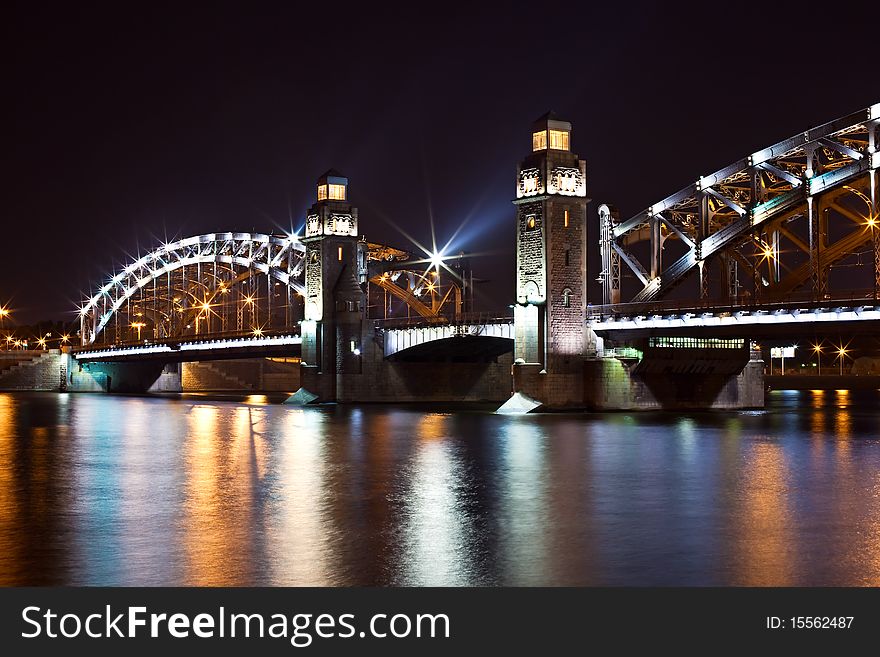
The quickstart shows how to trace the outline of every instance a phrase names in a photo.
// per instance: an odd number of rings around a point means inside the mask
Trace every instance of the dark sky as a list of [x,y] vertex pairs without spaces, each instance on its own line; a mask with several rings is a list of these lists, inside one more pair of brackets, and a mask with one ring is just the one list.
[[468,219],[452,249],[492,253],[474,261],[477,275],[490,279],[482,306],[504,307],[513,300],[513,206],[515,167],[529,151],[531,122],[550,108],[573,122],[573,149],[588,160],[589,223],[601,202],[615,203],[626,217],[743,155],[797,132],[880,101],[877,60],[876,8],[839,4],[841,14],[811,15],[804,3],[710,3],[674,10],[665,3],[442,3],[433,8],[366,1],[353,10],[332,2],[310,15],[297,4],[120,3],[103,9],[32,2],[4,7],[1,24],[3,102],[0,303],[12,306],[19,322],[64,317],[94,284],[105,281],[119,262],[164,238],[227,230],[271,231],[301,225],[317,176],[333,166],[351,178],[351,198],[360,209],[360,229],[371,241],[411,246],[383,216],[429,245],[431,214],[442,244]]

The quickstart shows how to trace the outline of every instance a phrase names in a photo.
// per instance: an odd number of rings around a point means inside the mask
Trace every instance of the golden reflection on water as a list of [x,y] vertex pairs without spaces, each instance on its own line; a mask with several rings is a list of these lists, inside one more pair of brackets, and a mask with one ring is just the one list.
[[19,528],[17,519],[19,506],[16,486],[14,465],[16,457],[15,450],[15,438],[16,430],[12,399],[10,395],[0,393],[0,565],[0,585],[7,586],[17,584],[19,579],[17,565],[20,560],[22,544],[18,539]]
[[797,569],[797,547],[791,522],[791,511],[789,507],[788,470],[781,446],[775,441],[763,440],[754,444],[742,464],[742,472],[739,483],[739,506],[733,510],[735,530],[731,533],[733,570],[733,584],[744,586],[784,586],[793,584],[793,576]]
[[262,448],[253,431],[249,408],[237,407],[222,414],[216,405],[196,405],[188,413],[184,453],[185,500],[183,517],[184,583],[188,585],[243,585],[253,582],[254,532],[258,532],[261,519],[254,497],[259,477],[258,455]]
[[321,586],[335,583],[332,556],[336,533],[327,510],[330,497],[327,470],[326,419],[321,409],[287,409],[276,437],[277,443],[274,458],[277,463],[278,489],[282,497],[273,513],[273,519],[267,528],[267,541],[270,552],[273,583],[284,585]]

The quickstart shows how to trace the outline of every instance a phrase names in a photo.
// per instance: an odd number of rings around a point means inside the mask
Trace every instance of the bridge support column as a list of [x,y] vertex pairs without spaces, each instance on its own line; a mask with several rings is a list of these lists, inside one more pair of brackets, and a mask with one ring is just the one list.
[[309,210],[306,221],[306,233],[302,240],[306,247],[306,271],[305,318],[302,324],[301,394],[295,395],[290,401],[343,401],[347,399],[346,384],[348,377],[361,375],[363,344],[362,329],[366,302],[360,283],[365,281],[364,245],[357,239],[357,209],[348,202],[348,179],[332,169],[319,179],[317,185],[317,201]]
[[759,352],[743,348],[733,349],[706,347],[701,349],[657,348],[649,346],[649,339],[638,340],[630,355],[616,357],[602,357],[586,361],[583,375],[584,383],[584,408],[597,411],[628,410],[712,409],[743,409],[764,407],[763,363]]
[[[516,232],[517,238],[517,303],[515,307],[515,361],[513,367],[513,392],[554,408],[579,407],[583,405],[583,363],[588,342],[586,334],[586,205],[586,162],[570,151],[571,124],[549,114],[537,120],[532,131],[532,153],[521,162],[518,172]],[[603,208],[603,266],[607,268],[608,283],[605,293],[611,296],[619,295],[619,280],[613,271],[618,262],[612,251],[611,232],[614,220],[611,208]]]

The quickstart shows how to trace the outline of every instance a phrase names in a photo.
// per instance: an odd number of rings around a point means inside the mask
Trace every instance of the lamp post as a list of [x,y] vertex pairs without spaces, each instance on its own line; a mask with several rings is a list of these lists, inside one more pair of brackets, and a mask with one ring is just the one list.
[[820,344],[813,345],[813,349],[816,355],[817,359],[817,375],[821,375],[821,358],[822,348]]
[[847,352],[843,346],[838,349],[838,353],[840,361],[840,376],[842,377],[844,373],[844,359]]
[[9,316],[10,312],[6,307],[0,306],[0,329],[4,328],[5,321],[4,323],[5,318]]
[[139,342],[141,339],[141,331],[147,324],[143,322],[133,322],[130,327],[134,328],[137,332],[137,338]]
[[872,216],[870,216],[867,223],[871,230],[871,236],[872,250],[874,254],[874,265],[873,288],[873,299],[876,301],[878,297],[878,274],[877,270],[878,262],[877,263],[878,255],[878,245],[876,239],[876,219]]

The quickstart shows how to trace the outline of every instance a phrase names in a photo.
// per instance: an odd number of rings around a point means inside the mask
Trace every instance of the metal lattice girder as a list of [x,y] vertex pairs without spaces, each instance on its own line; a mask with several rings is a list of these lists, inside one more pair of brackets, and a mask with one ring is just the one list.
[[[225,286],[219,284],[224,281],[234,284],[252,279],[256,272],[265,275],[268,281],[275,280],[301,294],[305,289],[299,278],[303,268],[304,247],[295,236],[283,236],[254,233],[229,233],[198,235],[165,244],[132,262],[113,275],[109,282],[92,295],[80,310],[83,343],[93,343],[114,318],[114,339],[120,340],[119,312],[131,315],[133,302],[142,315],[152,316],[155,324],[161,316],[168,325],[164,332],[169,334],[175,320],[175,293],[184,297],[196,286],[206,287],[205,279],[213,280],[214,288],[204,290],[202,298],[208,304]],[[218,266],[223,268],[224,278],[218,281]],[[182,308],[194,306],[184,298]],[[193,265],[196,269],[196,276],[186,270]],[[255,316],[256,308],[251,308],[251,315]],[[213,268],[201,267],[212,263]],[[222,325],[225,319],[221,318],[217,321]],[[272,286],[267,282],[270,295]]]
[[[655,300],[666,294],[699,266],[705,275],[711,257],[742,242],[747,236],[787,213],[806,215],[807,199],[827,194],[859,179],[880,166],[880,159],[875,144],[877,127],[880,123],[880,103],[804,132],[754,153],[699,180],[614,227],[611,240],[613,249],[642,282],[643,288],[632,298],[635,303]],[[638,241],[664,239],[649,229],[659,216],[689,250],[685,255],[663,267],[655,276],[646,277],[647,270],[626,247]],[[658,249],[652,244],[648,253],[655,253]]]

